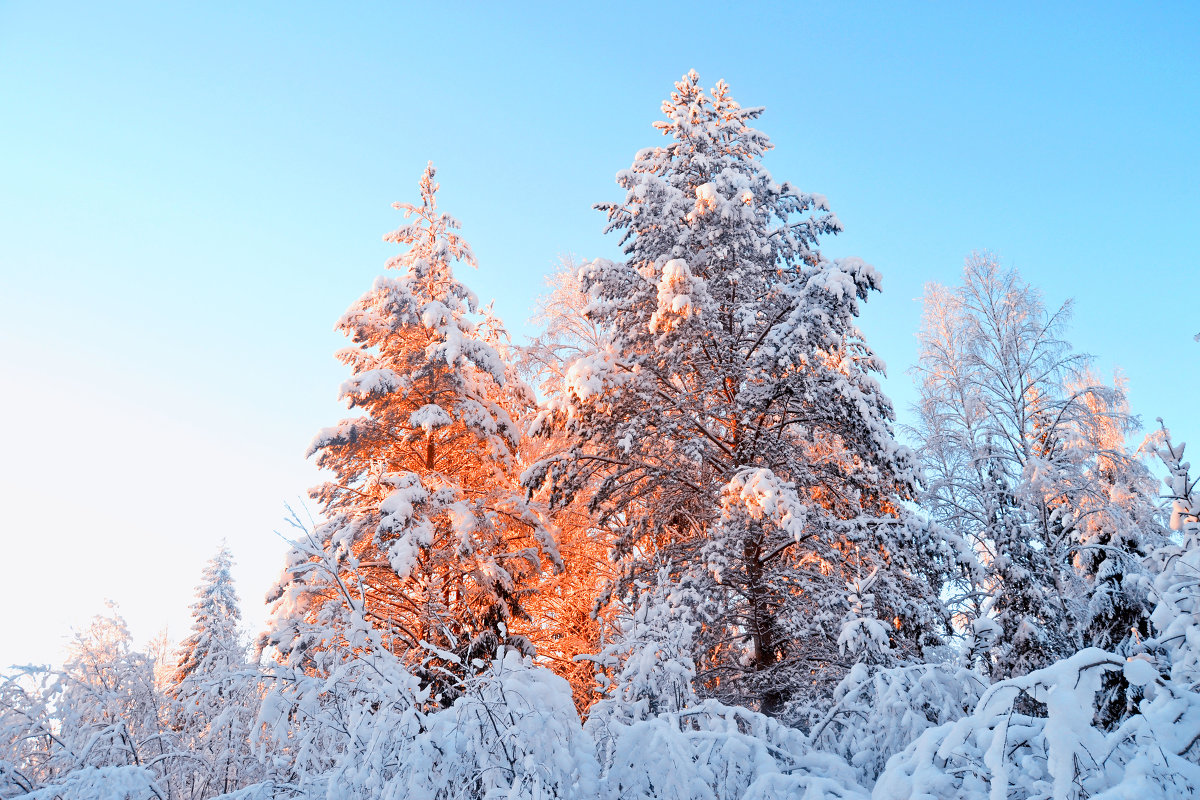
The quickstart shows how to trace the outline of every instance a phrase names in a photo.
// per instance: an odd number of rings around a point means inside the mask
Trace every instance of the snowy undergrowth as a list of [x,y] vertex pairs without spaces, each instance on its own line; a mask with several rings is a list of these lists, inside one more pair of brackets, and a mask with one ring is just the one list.
[[462,684],[460,694],[444,709],[399,666],[385,657],[363,657],[327,680],[280,676],[277,690],[268,695],[261,720],[266,731],[262,751],[275,751],[276,777],[268,784],[252,787],[248,796],[296,796],[308,798],[414,798],[531,798],[583,798],[596,796],[597,766],[574,707],[568,683],[510,650],[481,667],[480,673]]
[[[1163,679],[1151,662],[1135,657],[1128,660],[1091,647],[1040,671],[992,685],[970,715],[927,731],[901,753],[891,759],[872,792],[874,800],[930,799],[993,800],[1044,798],[1056,800],[1196,797],[1200,791],[1200,767],[1195,762],[1200,732],[1200,695]],[[1134,695],[1142,694],[1139,710],[1110,732],[1095,725],[1097,698],[1105,674],[1120,672]]]
[[844,758],[857,770],[859,780],[866,785],[873,783],[892,756],[901,751],[927,730],[963,718],[970,713],[988,685],[975,671],[942,664],[923,664],[905,667],[870,669],[861,663],[855,665],[836,690],[832,707],[810,732],[814,745]]
[[609,800],[712,800],[799,797],[811,800],[866,800],[869,792],[858,783],[855,771],[840,757],[813,749],[803,733],[753,711],[706,699],[672,712],[631,716],[621,703],[601,702],[584,726],[575,710],[568,682],[510,650],[463,684],[462,692],[448,707],[440,708],[394,665],[390,671],[377,659],[365,659],[329,679],[283,680],[264,705],[263,721],[278,769],[274,780],[244,790],[238,797],[369,798],[507,799],[602,798]]
[[869,797],[867,791],[858,784],[854,770],[839,757],[813,749],[803,734],[759,713],[707,699],[685,709],[630,722],[614,717],[590,717],[587,728],[604,747],[599,755],[605,767],[599,797],[609,800],[649,799],[660,800],[763,800],[780,797],[831,800]]
[[68,774],[56,783],[45,786],[23,797],[27,800],[107,800],[161,800],[167,796],[160,786],[157,776],[151,770],[138,766],[114,766],[96,767],[88,766]]
[[549,670],[533,667],[511,650],[504,657],[494,660],[487,672],[468,683],[466,690],[449,709],[430,716],[425,730],[406,748],[398,774],[399,792],[388,796],[419,798],[587,798],[596,796],[598,768],[574,707],[569,683]]

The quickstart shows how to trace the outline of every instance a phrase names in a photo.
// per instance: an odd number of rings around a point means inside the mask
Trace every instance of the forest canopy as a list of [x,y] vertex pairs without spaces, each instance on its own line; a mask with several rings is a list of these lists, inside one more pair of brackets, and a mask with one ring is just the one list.
[[349,414],[317,432],[307,450],[327,479],[312,490],[317,520],[295,524],[265,630],[246,637],[226,546],[203,569],[186,638],[139,651],[115,608],[79,633],[61,667],[9,669],[0,681],[0,797],[201,800],[212,798],[861,798],[1194,797],[1200,781],[1200,494],[1183,450],[1162,425],[1147,433],[1131,411],[1123,379],[1106,380],[1067,339],[1071,306],[1048,307],[1037,288],[991,253],[970,253],[957,286],[928,285],[918,340],[916,425],[903,432],[879,381],[885,368],[857,324],[883,277],[860,257],[826,258],[820,246],[844,227],[824,196],[771,176],[762,163],[772,144],[755,126],[764,109],[739,105],[724,81],[707,90],[693,71],[674,84],[652,139],[617,176],[618,196],[597,205],[624,257],[564,260],[538,310],[539,335],[518,344],[464,281],[477,262],[458,221],[438,206],[438,173],[430,163],[388,241],[398,252],[335,324],[349,342],[336,356],[349,373],[337,391]]

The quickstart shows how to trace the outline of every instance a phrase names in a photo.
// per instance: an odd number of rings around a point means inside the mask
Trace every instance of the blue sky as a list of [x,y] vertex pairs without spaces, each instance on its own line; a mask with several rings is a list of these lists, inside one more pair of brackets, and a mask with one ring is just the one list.
[[65,631],[116,599],[142,639],[166,623],[179,638],[202,562],[225,536],[241,561],[237,574],[249,622],[262,621],[260,598],[282,563],[282,503],[296,499],[317,476],[302,457],[312,433],[338,418],[335,319],[368,286],[392,250],[380,237],[400,223],[391,201],[413,199],[425,160],[438,164],[442,207],[461,219],[481,268],[463,278],[521,335],[543,278],[561,254],[617,256],[591,203],[621,198],[612,175],[660,137],[651,127],[674,80],[693,67],[708,85],[724,77],[741,103],[768,107],[759,125],[777,144],[767,164],[777,178],[826,195],[847,229],[825,252],[863,257],[883,271],[885,289],[867,304],[861,327],[890,367],[886,387],[906,419],[923,283],[954,281],[969,251],[989,248],[1044,291],[1048,305],[1076,298],[1071,340],[1104,370],[1125,369],[1133,406],[1149,425],[1160,414],[1183,439],[1200,437],[1200,322],[1195,239],[1200,224],[1200,4],[763,4],[741,11],[728,4],[288,4],[6,2],[0,10],[0,416],[8,430],[0,464],[4,562],[22,566],[1,583],[0,661],[56,660]]

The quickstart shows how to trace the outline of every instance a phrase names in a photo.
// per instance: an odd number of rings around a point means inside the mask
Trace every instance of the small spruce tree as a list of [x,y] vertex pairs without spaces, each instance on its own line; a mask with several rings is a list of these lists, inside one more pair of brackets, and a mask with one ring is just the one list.
[[253,754],[250,739],[258,709],[260,676],[247,659],[247,650],[240,630],[241,612],[231,573],[234,558],[224,542],[216,555],[205,564],[192,608],[192,624],[188,636],[181,642],[170,693],[174,701],[175,723],[181,745],[192,757],[184,764],[178,783],[181,796],[198,800],[227,793],[258,780],[261,769]]

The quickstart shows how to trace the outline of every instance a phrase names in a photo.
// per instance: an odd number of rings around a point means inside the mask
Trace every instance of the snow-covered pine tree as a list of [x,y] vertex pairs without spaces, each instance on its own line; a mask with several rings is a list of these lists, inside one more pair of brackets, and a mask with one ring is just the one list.
[[1036,290],[985,253],[967,258],[962,286],[952,289],[935,285],[927,287],[917,367],[919,435],[928,487],[921,501],[937,521],[973,547],[976,556],[965,560],[955,603],[969,629],[990,635],[972,642],[972,652],[987,654],[980,665],[995,678],[1021,675],[1068,656],[1089,643],[1116,649],[1148,630],[1147,578],[1140,561],[1161,536],[1146,469],[1125,447],[1124,438],[1135,426],[1119,387],[1104,387],[1087,369],[1087,357],[1074,352],[1062,335],[1070,305],[1048,314]]
[[[336,326],[355,342],[337,355],[354,373],[339,392],[350,408],[363,412],[317,434],[309,449],[320,467],[333,471],[334,479],[312,490],[325,515],[310,544],[333,555],[343,571],[344,582],[330,582],[313,564],[310,546],[295,548],[281,580],[270,641],[290,664],[301,664],[316,650],[332,646],[344,627],[345,589],[361,595],[364,616],[381,630],[384,642],[431,682],[444,684],[445,671],[476,657],[490,659],[501,641],[528,650],[528,641],[509,634],[508,622],[523,615],[521,603],[543,565],[561,565],[553,539],[517,482],[515,453],[520,435],[512,409],[533,399],[501,352],[507,339],[498,321],[479,311],[477,299],[453,274],[452,263],[476,264],[470,247],[457,233],[459,222],[437,209],[435,171],[430,164],[420,182],[420,204],[395,203],[411,221],[384,238],[408,248],[386,264],[400,275],[383,277],[347,311]],[[456,656],[420,666],[425,656],[438,651]]]
[[917,476],[914,456],[892,438],[893,410],[873,375],[884,370],[853,323],[861,301],[881,284],[878,271],[856,258],[829,262],[816,249],[818,236],[842,229],[823,198],[775,181],[760,163],[770,141],[749,125],[762,111],[739,107],[723,82],[706,94],[693,71],[678,82],[657,125],[668,144],[643,150],[617,178],[626,201],[597,206],[608,214],[608,231],[621,233],[625,261],[595,260],[581,270],[591,318],[604,329],[603,345],[574,359],[548,404],[542,430],[565,430],[575,438],[573,449],[538,462],[524,477],[530,486],[548,486],[556,504],[589,490],[601,525],[612,530],[627,582],[665,558],[676,578],[685,573],[706,587],[708,620],[698,630],[697,664],[705,692],[779,714],[788,702],[830,692],[847,667],[836,645],[847,617],[846,585],[877,570],[874,610],[886,624],[892,654],[912,658],[942,630],[938,589],[948,550],[905,512]]
[[252,751],[250,736],[259,710],[259,677],[249,661],[240,629],[241,611],[231,573],[234,557],[224,542],[216,555],[206,563],[192,608],[191,632],[180,644],[178,659],[169,691],[174,701],[174,721],[180,744],[191,756],[183,766],[177,788],[180,797],[196,800],[225,794],[257,780],[261,771]]

